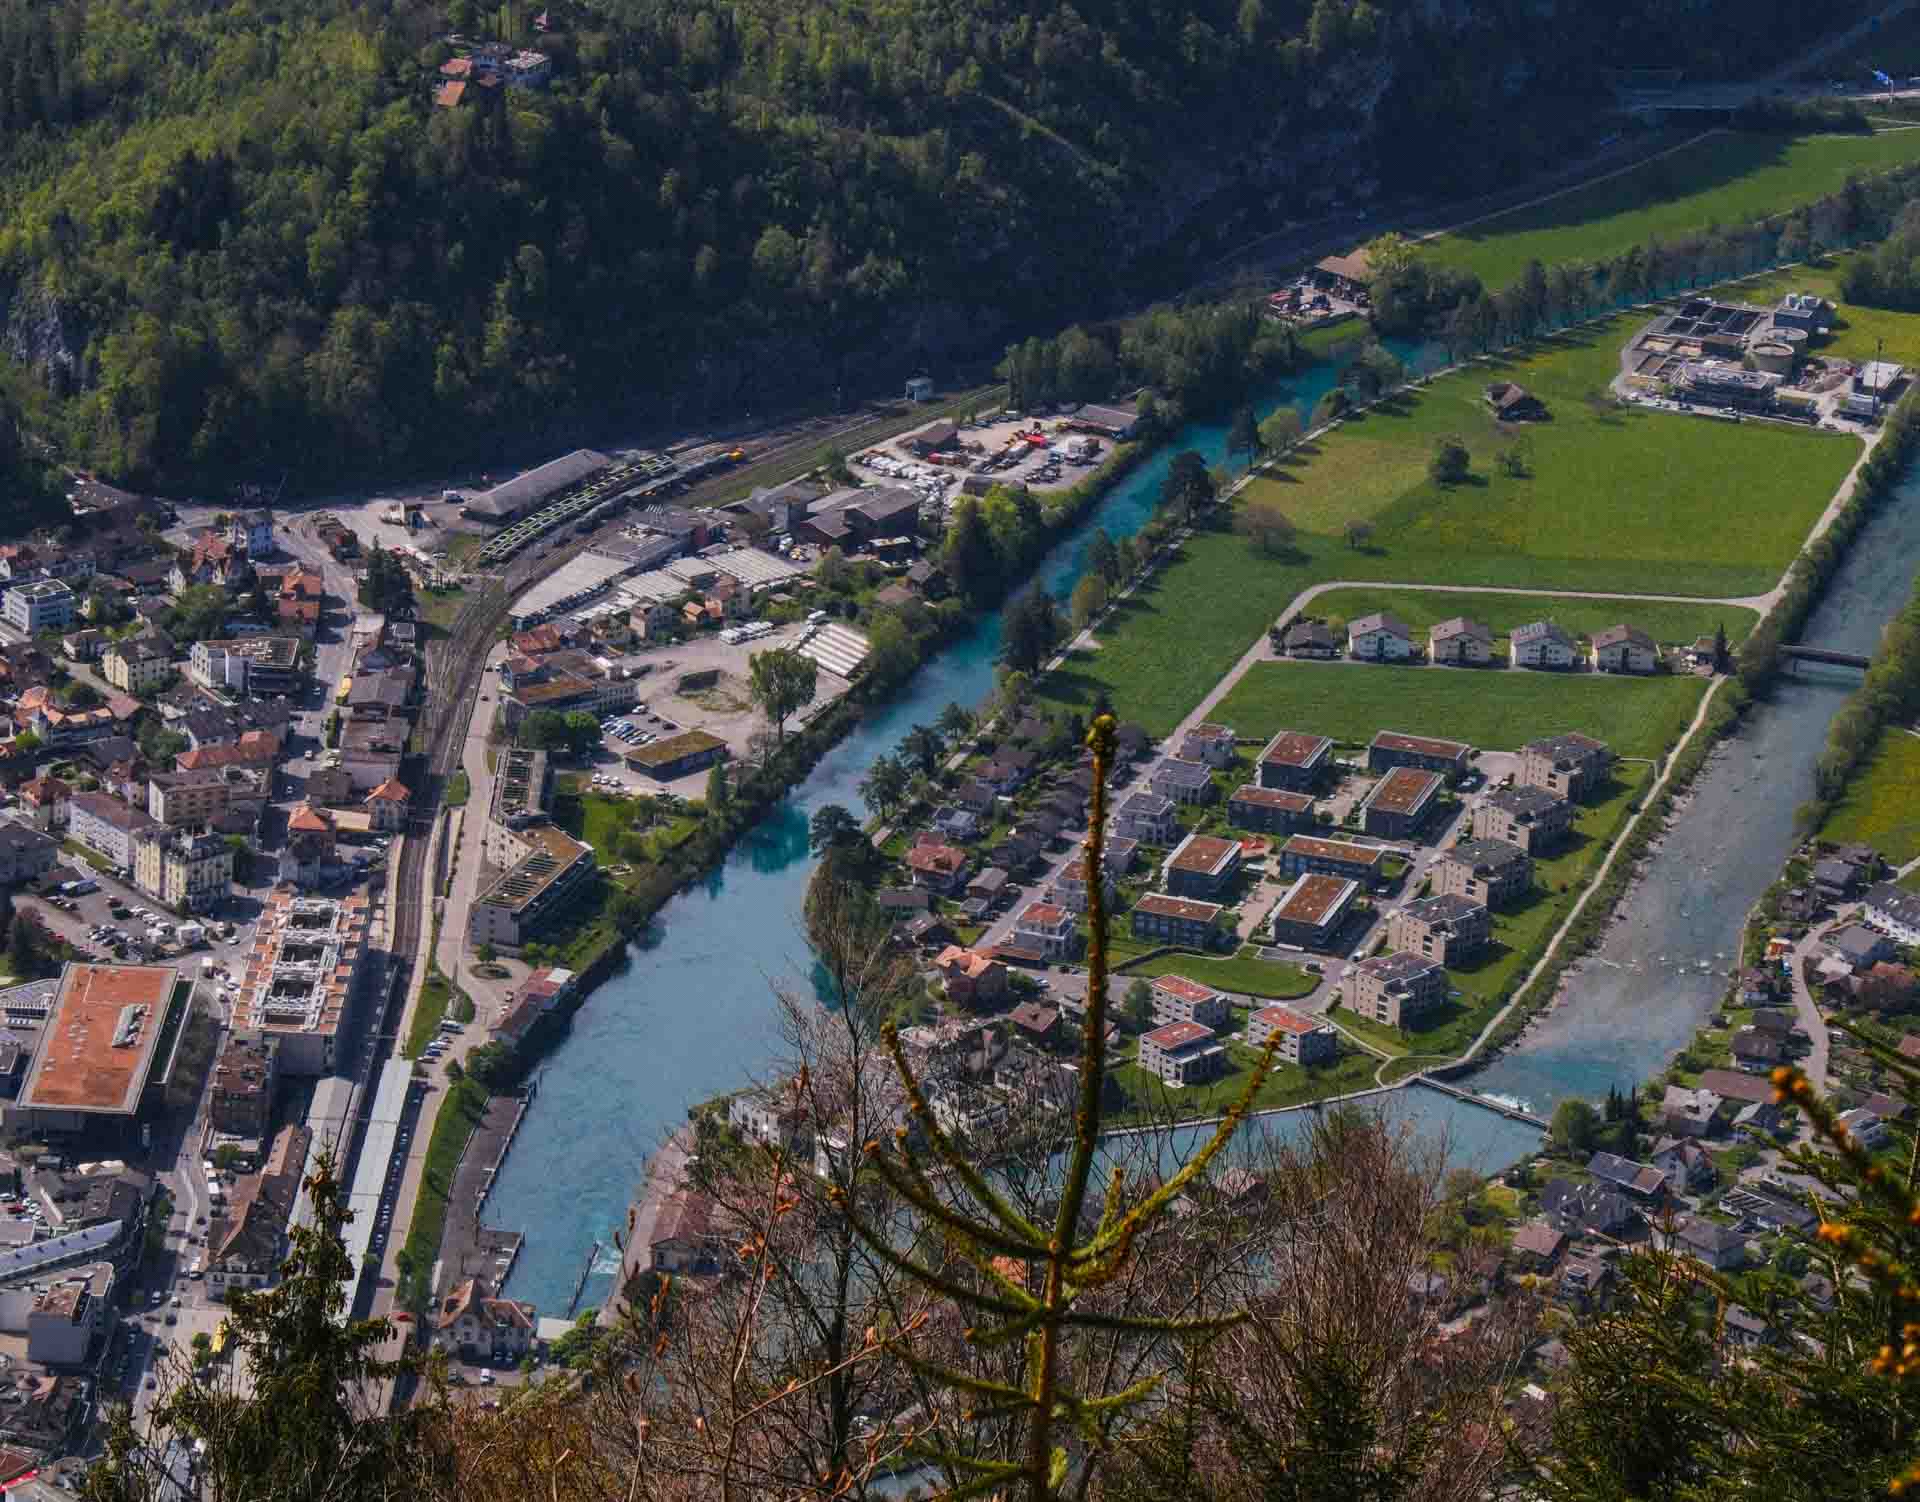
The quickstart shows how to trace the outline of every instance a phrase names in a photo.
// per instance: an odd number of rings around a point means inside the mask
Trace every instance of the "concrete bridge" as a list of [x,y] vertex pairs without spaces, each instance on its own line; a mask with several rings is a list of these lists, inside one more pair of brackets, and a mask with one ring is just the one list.
[[1800,645],[1784,645],[1779,649],[1785,658],[1832,665],[1858,668],[1864,670],[1871,666],[1871,658],[1867,655],[1842,652]]
[[1497,1113],[1510,1119],[1531,1125],[1544,1132],[1550,1129],[1550,1122],[1525,1110],[1458,1087],[1428,1074],[1415,1076],[1417,1082],[1460,1100]]

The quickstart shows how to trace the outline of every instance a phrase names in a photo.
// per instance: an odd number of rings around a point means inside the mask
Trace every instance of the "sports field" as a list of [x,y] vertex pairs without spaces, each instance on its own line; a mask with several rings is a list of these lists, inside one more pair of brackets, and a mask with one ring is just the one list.
[[1653,757],[1672,745],[1691,718],[1705,689],[1705,680],[1690,675],[1627,679],[1590,673],[1558,674],[1512,669],[1463,669],[1335,663],[1257,662],[1211,714],[1213,720],[1232,726],[1238,736],[1264,738],[1285,727],[1320,734],[1351,744],[1364,744],[1382,729],[1457,739],[1483,749],[1512,750],[1532,739],[1572,731],[1595,736],[1621,756]]
[[1547,264],[1614,256],[1655,236],[1677,238],[1711,224],[1732,224],[1780,214],[1839,189],[1851,173],[1870,173],[1920,160],[1920,130],[1893,130],[1870,135],[1817,135],[1801,137],[1721,132],[1615,177],[1425,242],[1425,253],[1432,262],[1473,270],[1490,289],[1514,284],[1532,258]]
[[1394,614],[1419,637],[1438,622],[1464,615],[1485,623],[1494,634],[1496,652],[1505,655],[1507,634],[1517,626],[1540,619],[1552,619],[1571,635],[1582,638],[1619,623],[1635,626],[1661,644],[1688,644],[1724,625],[1730,645],[1737,645],[1749,633],[1758,615],[1745,607],[1648,602],[1571,599],[1549,595],[1522,595],[1363,587],[1330,590],[1314,598],[1306,613],[1324,619],[1339,633],[1352,620],[1380,610]]
[[1920,855],[1920,738],[1897,727],[1889,726],[1865,766],[1856,771],[1819,832],[1822,839],[1842,844],[1860,842],[1875,846],[1887,860],[1899,866]]

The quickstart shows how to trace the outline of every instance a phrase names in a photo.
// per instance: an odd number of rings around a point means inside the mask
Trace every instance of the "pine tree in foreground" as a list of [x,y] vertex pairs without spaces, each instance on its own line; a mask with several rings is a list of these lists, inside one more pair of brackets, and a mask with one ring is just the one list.
[[[865,1145],[868,1160],[892,1190],[941,1230],[949,1253],[972,1265],[981,1283],[971,1287],[867,1222],[844,1194],[838,1198],[874,1254],[972,1319],[964,1338],[977,1349],[1023,1345],[1023,1386],[924,1360],[904,1340],[896,1345],[900,1356],[937,1386],[966,1397],[975,1422],[1016,1419],[1026,1426],[1021,1459],[984,1459],[948,1450],[931,1450],[927,1458],[967,1478],[949,1497],[978,1495],[1015,1486],[1035,1502],[1061,1494],[1069,1472],[1068,1435],[1098,1447],[1116,1415],[1143,1402],[1165,1376],[1157,1371],[1115,1392],[1077,1390],[1064,1371],[1063,1344],[1077,1330],[1105,1330],[1192,1347],[1242,1320],[1243,1312],[1208,1318],[1147,1318],[1089,1308],[1088,1296],[1112,1283],[1125,1267],[1139,1239],[1226,1146],[1245,1117],[1274,1057],[1272,1042],[1207,1144],[1156,1189],[1129,1206],[1122,1170],[1111,1173],[1097,1224],[1089,1232],[1083,1224],[1099,1143],[1106,1072],[1105,1043],[1108,1007],[1107,916],[1102,884],[1107,782],[1115,747],[1115,720],[1102,714],[1087,735],[1094,770],[1086,850],[1090,934],[1086,1015],[1079,1064],[1079,1099],[1058,1208],[1050,1227],[1025,1214],[971,1162],[964,1147],[940,1127],[892,1025],[883,1034],[926,1146],[924,1154],[911,1149],[901,1128],[896,1152],[873,1140]],[[958,1205],[935,1188],[934,1175],[964,1192]]]

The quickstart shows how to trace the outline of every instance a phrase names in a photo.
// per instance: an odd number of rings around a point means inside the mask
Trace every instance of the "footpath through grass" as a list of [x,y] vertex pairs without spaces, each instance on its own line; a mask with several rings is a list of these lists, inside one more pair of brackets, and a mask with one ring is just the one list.
[[1855,773],[1819,831],[1820,838],[1839,844],[1861,842],[1874,846],[1888,860],[1898,866],[1920,855],[1920,739],[1897,726],[1889,726],[1865,766]]
[[1707,681],[1687,674],[1632,679],[1591,673],[1559,674],[1513,669],[1478,669],[1278,661],[1255,664],[1210,716],[1233,727],[1238,735],[1264,739],[1281,729],[1307,730],[1351,744],[1366,744],[1380,729],[1446,737],[1486,749],[1511,750],[1542,736],[1576,730],[1605,741],[1618,755],[1651,758],[1675,742],[1696,710]]
[[1496,651],[1505,654],[1511,629],[1547,617],[1576,637],[1590,637],[1598,631],[1620,623],[1636,626],[1661,644],[1689,644],[1701,636],[1711,637],[1717,625],[1725,626],[1730,646],[1738,646],[1758,620],[1757,612],[1744,607],[1631,601],[1587,600],[1544,595],[1442,592],[1387,588],[1334,589],[1315,598],[1306,613],[1328,619],[1338,632],[1354,619],[1379,610],[1397,615],[1419,637],[1437,623],[1463,614],[1486,624],[1494,634]]
[[1547,263],[1612,257],[1655,236],[1674,239],[1715,223],[1732,224],[1784,213],[1842,187],[1850,173],[1873,173],[1920,159],[1920,131],[1894,131],[1871,135],[1825,134],[1793,138],[1775,134],[1722,132],[1609,179],[1532,206],[1520,208],[1425,243],[1424,254],[1435,263],[1472,270],[1492,289],[1517,282],[1530,259]]
[[1228,958],[1180,954],[1159,955],[1131,966],[1122,972],[1128,979],[1180,975],[1218,990],[1264,999],[1293,1000],[1312,994],[1321,979],[1296,965],[1262,959],[1251,946]]

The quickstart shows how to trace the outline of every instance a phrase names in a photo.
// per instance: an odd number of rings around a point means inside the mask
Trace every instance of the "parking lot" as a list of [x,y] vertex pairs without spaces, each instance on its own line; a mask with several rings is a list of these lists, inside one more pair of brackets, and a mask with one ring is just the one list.
[[[808,627],[795,622],[753,641],[730,645],[717,634],[706,634],[671,647],[657,657],[641,658],[650,669],[640,681],[639,700],[631,710],[601,716],[603,735],[600,761],[592,771],[600,788],[629,788],[649,794],[666,789],[685,796],[701,796],[708,777],[706,770],[664,783],[626,766],[624,757],[641,747],[685,731],[699,730],[722,738],[735,759],[749,756],[753,737],[769,729],[764,716],[752,700],[748,687],[749,658],[757,651],[798,645]],[[791,732],[848,692],[850,681],[820,667],[814,700],[787,726]],[[711,684],[696,688],[687,685],[711,672],[720,675]]]

